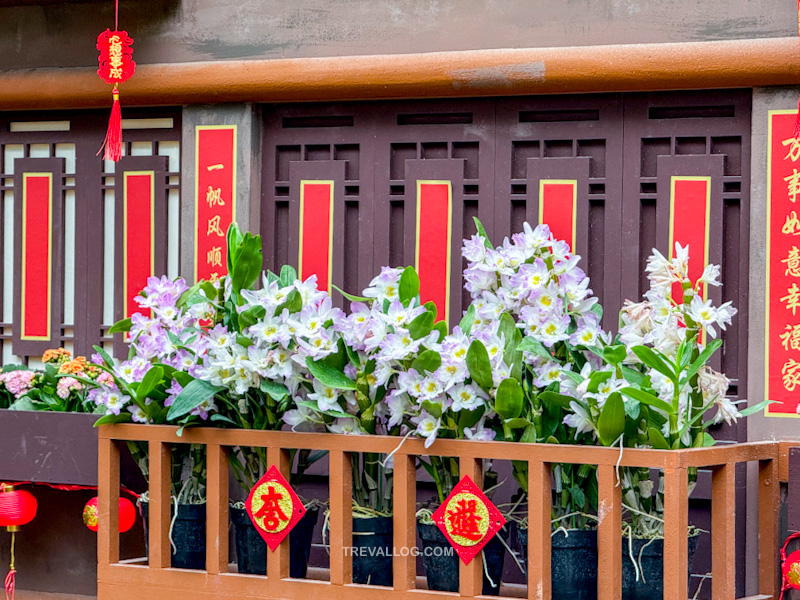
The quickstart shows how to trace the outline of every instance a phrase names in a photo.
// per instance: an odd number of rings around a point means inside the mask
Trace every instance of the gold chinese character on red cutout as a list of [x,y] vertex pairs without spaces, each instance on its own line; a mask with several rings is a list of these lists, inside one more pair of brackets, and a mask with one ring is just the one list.
[[800,324],[791,325],[787,324],[784,333],[779,336],[785,350],[800,350]]
[[787,215],[785,222],[781,230],[783,234],[792,235],[800,235],[800,220],[797,215],[796,211],[791,211],[789,215]]
[[221,197],[221,188],[213,188],[209,185],[206,197],[206,201],[211,209],[215,206],[224,206],[225,204],[224,200]]
[[216,283],[219,279],[219,274],[216,272],[212,272],[209,277],[209,281],[212,283]]
[[800,362],[798,362],[793,359],[789,359],[784,364],[781,370],[784,388],[789,392],[793,392],[800,383]]
[[787,294],[779,300],[786,303],[786,310],[792,310],[793,316],[797,315],[796,314],[796,310],[800,307],[800,288],[798,288],[797,284],[793,283],[791,287],[787,290]]
[[251,490],[245,504],[246,510],[257,531],[266,542],[270,550],[274,551],[306,512],[302,503],[288,482],[274,465],[259,480]]
[[465,475],[431,517],[464,563],[468,564],[483,548],[505,524],[505,518],[486,496],[469,477]]
[[207,253],[207,264],[211,266],[222,266],[222,261],[221,246],[215,246],[210,249]]
[[797,246],[793,246],[789,252],[787,258],[783,259],[780,261],[786,265],[785,274],[787,276],[800,277],[800,250],[798,250]]
[[220,237],[224,237],[225,235],[220,226],[221,215],[217,215],[208,220],[207,235],[215,234]]
[[790,146],[787,154],[784,158],[784,160],[789,159],[793,162],[797,162],[798,159],[800,159],[800,139],[793,136],[789,138],[782,141],[783,147]]

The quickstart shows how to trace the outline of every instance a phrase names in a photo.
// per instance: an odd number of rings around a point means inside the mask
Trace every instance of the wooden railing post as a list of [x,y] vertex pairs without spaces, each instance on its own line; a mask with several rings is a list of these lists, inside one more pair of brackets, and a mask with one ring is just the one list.
[[780,507],[780,492],[777,455],[774,459],[759,461],[759,490],[758,497],[759,531],[758,535],[759,545],[759,593],[776,597],[779,593],[779,584],[777,555],[779,550],[778,545],[778,531]]
[[393,586],[395,590],[403,591],[415,588],[416,572],[416,557],[411,555],[411,550],[416,546],[416,475],[413,457],[399,452],[394,454],[393,489],[393,537],[395,552],[393,559]]
[[528,600],[550,600],[552,594],[551,585],[551,544],[552,488],[550,470],[550,465],[539,461],[529,461],[528,466],[528,562],[527,566],[528,580]]
[[664,587],[663,600],[686,600],[688,596],[688,474],[686,468],[665,468],[664,473],[665,480],[664,501],[664,518],[665,522],[663,575]]
[[119,514],[120,462],[119,448],[116,441],[100,436],[99,441],[98,470],[98,502],[99,516],[97,545],[98,543],[98,563],[103,566],[119,562]]
[[[459,591],[461,596],[470,598],[482,594],[483,558],[483,553],[479,553],[468,565],[464,565],[459,559]],[[465,476],[470,476],[478,487],[482,487],[483,472],[482,465],[482,460],[461,456],[459,459],[459,474],[461,479]]]
[[149,445],[149,483],[148,487],[149,497],[148,513],[149,523],[149,566],[156,569],[167,568],[171,566],[171,549],[169,541],[170,510],[172,501],[171,494],[171,456],[169,446],[157,440],[150,440]]
[[351,459],[349,454],[337,449],[329,452],[330,468],[329,486],[330,506],[330,580],[332,585],[344,585],[352,583],[352,493],[352,466]]
[[598,490],[598,600],[620,600],[622,591],[622,562],[621,508],[622,504],[621,487],[618,483],[616,471],[614,465],[599,465],[597,470]]
[[[289,551],[289,538],[292,534],[290,533],[275,551],[267,550],[267,577],[273,579],[284,579],[289,577],[290,570]],[[282,448],[274,447],[267,448],[267,456],[268,468],[274,465],[288,481],[290,477],[290,457],[288,452]]]
[[735,464],[726,464],[715,467],[712,472],[711,525],[712,596],[713,600],[734,600],[736,596],[736,545],[735,541],[736,511]]
[[207,489],[206,558],[206,570],[211,574],[224,573],[228,571],[229,550],[228,545],[228,525],[229,521],[228,512],[229,496],[228,492],[229,480],[227,452],[222,446],[215,444],[208,444],[206,448],[207,472]]

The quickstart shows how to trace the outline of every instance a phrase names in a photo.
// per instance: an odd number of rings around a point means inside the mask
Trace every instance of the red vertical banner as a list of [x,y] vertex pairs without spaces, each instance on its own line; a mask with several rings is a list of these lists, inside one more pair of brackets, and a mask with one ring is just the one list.
[[316,275],[318,288],[330,293],[332,280],[334,188],[334,180],[301,180],[300,185],[300,228],[299,235],[298,268],[300,278],[304,280],[311,275]]
[[567,241],[573,253],[575,252],[577,199],[577,180],[540,179],[539,184],[539,223],[548,225],[553,236],[557,239]]
[[449,324],[450,294],[452,198],[452,185],[450,181],[434,180],[417,180],[416,236],[415,257],[416,269],[420,279],[420,295],[423,303],[430,301],[435,303],[439,317]]
[[52,244],[53,222],[53,173],[23,173],[22,222],[22,250],[21,317],[20,340],[51,340],[51,300],[53,251]]
[[766,416],[800,417],[800,401],[800,225],[798,200],[800,195],[800,141],[794,137],[794,130],[797,111],[769,111],[768,156],[767,246],[766,259],[767,274],[766,315],[766,347],[765,358],[766,380],[766,398],[778,402],[765,409]]
[[237,128],[234,124],[222,126],[197,126],[195,144],[195,182],[196,186],[195,201],[195,280],[208,279],[214,280],[227,274],[227,256],[226,231],[235,218],[236,190],[236,152]]
[[[709,243],[711,180],[710,176],[672,176],[670,187],[670,225],[669,258],[675,257],[675,242],[680,243],[681,247],[689,246],[689,278],[694,283],[702,276],[709,259]],[[683,298],[682,288],[676,284],[672,292],[674,300],[679,301]],[[704,285],[703,298],[707,299],[707,286]]]
[[124,171],[123,176],[123,209],[124,213],[123,236],[123,282],[124,316],[129,317],[135,313],[149,312],[141,309],[135,299],[140,292],[147,284],[147,279],[154,274],[155,256],[155,193],[154,189],[155,179],[155,171]]

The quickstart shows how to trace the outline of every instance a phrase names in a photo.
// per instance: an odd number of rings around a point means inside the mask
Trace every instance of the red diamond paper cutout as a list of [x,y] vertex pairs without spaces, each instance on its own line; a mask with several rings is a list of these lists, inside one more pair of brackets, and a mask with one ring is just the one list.
[[245,504],[247,512],[256,529],[267,544],[271,551],[275,550],[303,516],[306,511],[302,503],[285,478],[277,468],[273,465],[251,490]]
[[432,515],[433,520],[451,544],[458,555],[466,566],[472,560],[504,525],[506,521],[502,514],[477,486],[469,476],[465,476],[458,483],[442,505]]

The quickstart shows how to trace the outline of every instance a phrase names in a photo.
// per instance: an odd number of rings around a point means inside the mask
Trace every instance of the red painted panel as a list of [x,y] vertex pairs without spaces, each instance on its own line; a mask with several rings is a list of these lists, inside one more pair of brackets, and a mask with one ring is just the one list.
[[37,340],[50,339],[52,274],[52,206],[53,196],[51,173],[24,173],[22,250],[23,270],[22,293],[22,316],[21,339]]
[[196,238],[195,275],[196,279],[215,279],[227,274],[227,256],[226,233],[235,216],[236,188],[236,145],[237,127],[232,126],[197,126],[196,131],[196,176],[195,226]]
[[309,181],[305,180],[300,182],[301,188],[300,213],[299,270],[300,276],[303,280],[312,275],[316,275],[318,288],[330,292],[332,272],[332,239],[334,182],[329,180]]
[[771,111],[769,118],[769,184],[767,261],[766,354],[767,383],[766,398],[780,403],[769,406],[766,411],[767,416],[800,417],[797,412],[800,406],[800,226],[798,200],[800,193],[800,142],[793,137],[796,111]]
[[[675,242],[689,246],[689,278],[694,283],[699,279],[708,263],[710,194],[710,177],[686,177],[676,176],[671,178],[671,189],[670,258],[675,256]],[[676,284],[672,289],[673,299],[680,300],[683,294],[681,287]],[[703,290],[703,297],[707,296],[707,290]]]
[[567,241],[574,253],[575,249],[575,219],[577,180],[540,180],[540,222],[548,225],[553,236],[557,239]]
[[450,181],[417,181],[416,260],[416,267],[420,280],[420,295],[423,303],[432,301],[436,304],[438,316],[449,322],[450,262],[452,203],[452,190]]
[[148,277],[154,275],[154,175],[153,171],[124,172],[124,253],[124,294],[125,318],[143,311],[134,299],[146,285]]

